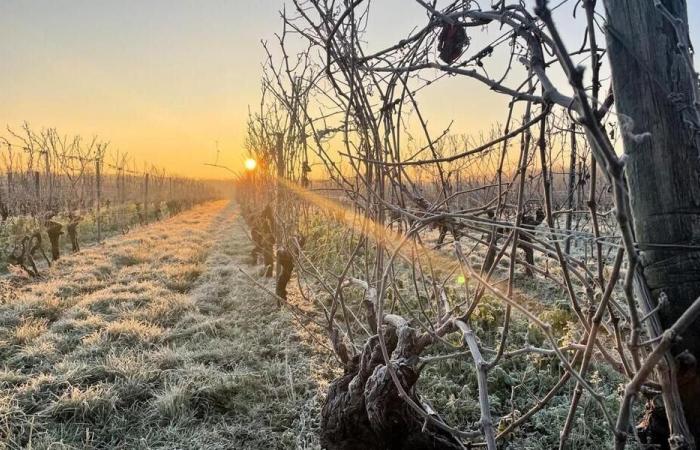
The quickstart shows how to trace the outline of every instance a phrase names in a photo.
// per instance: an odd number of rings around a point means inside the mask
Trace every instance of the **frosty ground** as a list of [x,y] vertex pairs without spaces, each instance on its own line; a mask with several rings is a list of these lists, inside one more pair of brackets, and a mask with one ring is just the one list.
[[315,342],[307,327],[253,284],[241,270],[270,287],[270,282],[259,278],[259,267],[249,265],[251,245],[235,207],[225,202],[213,202],[60,259],[40,280],[32,281],[14,275],[0,283],[0,449],[35,448],[209,448],[318,448],[317,433],[320,402],[333,364],[327,351]]

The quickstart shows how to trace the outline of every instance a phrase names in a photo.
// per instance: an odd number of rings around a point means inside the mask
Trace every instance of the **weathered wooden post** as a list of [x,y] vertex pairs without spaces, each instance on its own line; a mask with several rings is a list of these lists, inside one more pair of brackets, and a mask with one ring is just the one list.
[[97,243],[101,242],[101,162],[99,156],[95,159],[96,167],[96,173],[95,177],[96,189],[96,215],[97,237]]
[[574,199],[575,195],[576,165],[576,131],[575,124],[572,123],[570,130],[570,137],[571,141],[570,146],[571,150],[570,157],[569,173],[567,199],[567,207],[569,211],[566,218],[566,230],[567,236],[565,244],[565,252],[570,255],[571,243],[571,234],[575,203]]
[[[700,295],[700,184],[697,179],[700,172],[700,114],[698,107],[698,81],[692,61],[686,0],[645,1],[631,0],[604,0],[607,20],[606,31],[616,109],[623,129],[622,137],[625,155],[624,166],[630,197],[631,214],[644,276],[655,301],[664,293],[669,304],[658,311],[663,329],[671,327]],[[674,342],[673,353],[685,352],[679,361],[676,377],[688,424],[697,442],[700,437],[700,375],[697,369],[697,361],[700,356],[700,321],[696,321]],[[681,433],[672,426],[671,434]]]
[[0,184],[0,220],[4,220],[3,221],[7,219],[9,215],[9,206],[5,203],[3,199],[2,187]]
[[46,183],[48,188],[48,207],[51,208],[53,201],[53,183],[51,174],[51,170],[49,153],[48,148],[42,151],[44,158],[46,179]]
[[41,208],[41,195],[40,176],[39,171],[34,171],[34,188],[35,194],[37,201],[37,210],[38,212]]
[[144,201],[143,205],[144,211],[144,223],[147,224],[148,222],[148,209],[149,187],[149,174],[147,173],[145,174],[144,185]]

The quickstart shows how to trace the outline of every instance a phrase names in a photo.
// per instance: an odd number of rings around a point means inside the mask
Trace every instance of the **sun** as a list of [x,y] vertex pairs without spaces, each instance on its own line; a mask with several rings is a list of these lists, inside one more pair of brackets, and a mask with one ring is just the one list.
[[249,171],[253,171],[256,168],[257,164],[256,160],[251,158],[245,160],[244,165],[245,169]]

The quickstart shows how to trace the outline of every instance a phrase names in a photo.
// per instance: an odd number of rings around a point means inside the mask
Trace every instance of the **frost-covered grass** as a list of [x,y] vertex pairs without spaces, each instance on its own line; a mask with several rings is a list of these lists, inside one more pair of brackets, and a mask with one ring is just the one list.
[[[40,218],[29,215],[10,216],[6,221],[0,221],[0,274],[4,274],[10,270],[7,259],[11,250],[23,237],[30,235],[38,230],[42,230],[42,247],[50,259],[50,242]],[[102,239],[123,234],[136,227],[140,226],[140,214],[144,214],[134,202],[113,206],[103,205],[100,214],[100,232]],[[80,212],[82,219],[77,226],[77,233],[79,244],[83,248],[93,245],[98,242],[97,211],[92,209]],[[176,215],[184,208],[189,207],[189,203],[185,204],[177,201],[155,202],[151,204],[148,213],[148,223]],[[71,221],[67,213],[62,212],[51,218],[64,225],[59,242],[60,251],[62,255],[71,253],[72,249],[65,225]],[[34,256],[38,266],[43,269],[45,263],[42,256],[37,251]]]
[[[272,289],[271,280],[258,278],[261,268],[248,265],[251,245],[234,208],[222,202],[207,204],[63,258],[38,281],[14,276],[0,281],[0,449],[39,448],[281,449],[318,447],[319,411],[328,383],[339,374],[339,366],[322,344],[328,344],[323,332],[308,317],[299,323],[288,309],[278,310],[275,302],[249,281],[240,268]],[[489,373],[489,391],[493,415],[500,429],[537,402],[561,376],[563,370],[553,357],[530,356],[511,359]],[[421,394],[448,423],[463,429],[475,429],[479,416],[475,370],[470,356],[426,364],[417,387]],[[502,442],[503,449],[546,449],[558,446],[558,433],[566,417],[573,383],[569,383],[549,405]],[[572,339],[568,325],[574,320],[561,287],[540,277],[533,279],[517,275],[516,288],[538,303],[537,312],[552,325],[563,346]],[[321,219],[309,225],[307,249],[315,265],[339,273],[354,243],[345,230]],[[595,403],[585,393],[571,439],[572,448],[606,448],[612,442]],[[471,321],[485,348],[497,348],[503,319],[503,306],[487,295]],[[403,302],[426,304],[430,298],[414,298],[408,267],[397,266],[396,285],[387,293],[388,305],[399,307],[397,292]],[[618,375],[597,364],[590,378],[615,411],[620,380]],[[541,344],[541,338],[518,313],[513,316],[508,349]],[[320,308],[301,297],[294,282],[290,284],[290,300],[296,308],[312,315]],[[322,289],[307,280],[302,283],[306,295],[329,305]],[[346,289],[345,301],[360,314],[361,290]],[[423,356],[452,353],[456,349],[435,344]],[[459,295],[461,287],[449,281],[445,286],[450,297]],[[362,329],[355,329],[358,347],[365,336]],[[453,345],[460,346],[456,336],[449,337]]]
[[254,274],[258,269],[247,265],[250,248],[234,209],[221,202],[208,204],[61,259],[40,280],[4,279],[0,287],[0,449],[39,448],[183,448],[231,449],[318,448],[317,436],[322,378],[317,374],[328,365],[329,355],[313,343],[286,311],[281,311],[245,278],[238,267]]
[[[433,409],[450,425],[463,430],[478,430],[480,417],[477,377],[473,359],[463,346],[459,336],[455,333],[429,347],[421,356],[433,360],[423,366],[417,388],[422,400],[432,405]],[[497,432],[505,430],[511,423],[536,405],[566,372],[556,356],[531,353],[505,358],[489,372],[488,383],[490,406]],[[432,289],[424,289],[424,280],[431,275],[444,287],[451,307],[466,300],[465,289],[472,295],[477,285],[474,281],[466,282],[451,270],[454,259],[452,245],[446,245],[441,250],[430,252],[431,264],[425,256],[416,267],[416,283],[412,279],[412,267],[397,257],[385,295],[385,311],[403,315],[415,329],[427,321],[424,315],[435,314]],[[579,342],[582,336],[565,288],[540,274],[528,278],[517,265],[514,280],[514,299],[525,303],[529,311],[552,326],[552,333],[562,347]],[[360,237],[338,223],[333,223],[325,213],[311,214],[303,225],[307,237],[305,251],[315,267],[321,267],[326,274],[342,272]],[[529,449],[536,450],[558,448],[560,431],[566,419],[575,382],[570,380],[547,406],[499,441],[499,448],[512,450]],[[570,449],[603,449],[612,447],[613,437],[599,407],[588,392],[584,392],[578,411],[575,425],[569,437]],[[479,339],[480,346],[485,358],[492,360],[501,341],[505,315],[505,304],[487,292],[471,317],[470,323]],[[609,411],[616,412],[624,379],[596,354],[587,375],[590,383],[602,397]],[[529,346],[549,348],[540,328],[530,323],[524,315],[514,310],[510,321],[506,351],[521,350]],[[349,309],[362,313],[363,290],[348,288],[344,290],[344,300]],[[507,291],[508,263],[502,262],[492,278],[494,285],[502,291]],[[307,290],[329,306],[331,299],[311,277],[306,277]],[[426,248],[435,248],[438,232],[428,231],[420,236]],[[358,262],[349,272],[350,276],[365,277],[364,259],[357,257]],[[477,248],[472,254],[472,268],[478,271],[483,260],[483,250]],[[355,325],[356,347],[360,349],[367,335]],[[609,348],[613,348],[613,337],[604,329],[599,336]],[[544,256],[536,253],[535,260],[539,267],[547,267]],[[327,283],[334,283],[334,275],[328,275]],[[368,273],[374,272],[370,256]],[[573,356],[573,351],[565,351],[568,358]],[[463,239],[463,247],[467,248],[468,239]],[[557,267],[549,267],[550,272],[557,271]]]

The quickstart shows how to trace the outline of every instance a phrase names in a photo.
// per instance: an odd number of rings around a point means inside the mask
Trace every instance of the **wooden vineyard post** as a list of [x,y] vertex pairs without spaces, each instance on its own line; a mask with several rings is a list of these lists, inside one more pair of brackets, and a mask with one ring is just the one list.
[[284,159],[283,144],[283,140],[284,136],[282,132],[277,134],[276,150],[276,154],[277,178],[276,187],[277,185],[275,204],[276,204],[278,215],[281,207],[282,195],[282,180],[284,176],[285,170]]
[[148,200],[149,194],[148,196],[149,186],[149,174],[147,173],[145,174],[144,185],[144,201],[143,205],[144,211],[144,223],[148,223]]
[[97,243],[101,242],[101,174],[100,159],[99,157],[95,159],[96,165],[96,214],[97,238]]
[[41,208],[41,196],[40,175],[39,171],[34,171],[34,184],[35,194],[37,202],[37,210],[38,212]]
[[565,252],[570,255],[572,235],[571,237],[572,225],[572,221],[574,213],[574,197],[576,173],[576,133],[575,126],[573,123],[570,129],[571,147],[569,173],[567,200],[567,206],[569,210],[566,219],[566,232],[567,236],[565,246]]
[[51,168],[50,164],[49,151],[44,149],[43,153],[45,165],[46,181],[48,189],[48,203],[50,209],[53,203],[53,185],[51,173]]

